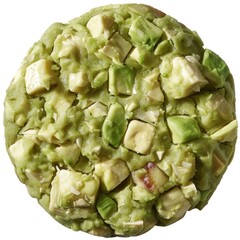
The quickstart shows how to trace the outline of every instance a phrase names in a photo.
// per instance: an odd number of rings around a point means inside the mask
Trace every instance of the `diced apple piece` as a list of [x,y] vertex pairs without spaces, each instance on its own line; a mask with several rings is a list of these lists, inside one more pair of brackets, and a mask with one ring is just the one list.
[[165,188],[165,184],[168,182],[168,178],[166,174],[154,163],[153,162],[149,162],[145,167],[132,172],[132,175],[134,183],[138,186],[143,188],[147,190],[153,194],[156,195],[160,193],[164,192]]
[[148,173],[148,175],[156,188],[160,191],[158,192],[163,192],[164,189],[163,188],[164,184],[168,181],[168,178],[166,174],[159,168],[158,167],[155,163],[150,162],[144,167],[147,169]]

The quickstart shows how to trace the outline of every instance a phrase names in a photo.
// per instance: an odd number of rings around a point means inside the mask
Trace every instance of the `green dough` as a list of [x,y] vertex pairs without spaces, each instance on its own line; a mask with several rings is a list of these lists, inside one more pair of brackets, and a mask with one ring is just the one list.
[[28,52],[7,91],[4,104],[5,108],[4,119],[6,147],[20,181],[25,184],[30,195],[38,200],[39,204],[56,220],[70,229],[104,237],[141,235],[157,225],[169,225],[181,219],[187,211],[196,208],[201,209],[207,204],[233,157],[237,135],[237,123],[235,111],[235,102],[234,81],[229,69],[223,59],[215,53],[203,47],[203,43],[198,34],[164,13],[149,6],[140,4],[125,4],[99,7],[64,24],[55,22],[32,47]]

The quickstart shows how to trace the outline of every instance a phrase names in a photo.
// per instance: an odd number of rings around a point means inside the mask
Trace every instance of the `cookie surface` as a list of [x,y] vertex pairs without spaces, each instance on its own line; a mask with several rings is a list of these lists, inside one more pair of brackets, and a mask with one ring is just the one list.
[[203,209],[216,188],[233,156],[237,131],[237,123],[235,113],[234,83],[228,67],[220,57],[210,50],[203,48],[203,42],[196,33],[190,30],[173,18],[147,5],[112,5],[94,9],[88,13],[65,24],[54,23],[31,48],[7,91],[5,102],[5,132],[7,149],[20,180],[26,185],[31,196],[37,198],[42,207],[58,221],[70,228],[101,236],[126,236],[142,234],[156,225],[168,225],[182,218],[187,211],[193,208]]

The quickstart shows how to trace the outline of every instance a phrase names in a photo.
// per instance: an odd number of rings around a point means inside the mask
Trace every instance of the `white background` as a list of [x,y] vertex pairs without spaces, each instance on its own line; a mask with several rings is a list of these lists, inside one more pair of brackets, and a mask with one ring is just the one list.
[[[6,89],[25,55],[34,42],[37,41],[50,24],[57,21],[65,22],[80,15],[94,7],[107,4],[132,2],[149,4],[176,18],[191,29],[196,30],[203,40],[206,47],[211,49],[220,55],[228,64],[235,79],[236,95],[238,99],[240,94],[239,84],[240,60],[240,40],[239,29],[240,18],[238,0],[201,0],[197,1],[189,0],[128,1],[124,0],[116,1],[107,0],[95,1],[67,0],[63,1],[59,0],[2,0],[0,4],[0,102],[0,220],[0,239],[8,240],[12,239],[37,240],[43,239],[64,240],[89,239],[96,240],[100,238],[81,232],[75,232],[64,227],[51,218],[38,204],[36,200],[29,196],[24,185],[18,181],[13,168],[5,150],[4,131],[2,120],[3,110],[3,103]],[[168,227],[155,227],[147,233],[138,237],[132,237],[128,239],[168,239],[172,240],[229,239],[233,240],[240,239],[240,178],[239,146],[237,146],[234,159],[209,203],[202,211],[195,210],[188,212],[182,220]],[[237,102],[237,111],[239,114],[239,107]]]

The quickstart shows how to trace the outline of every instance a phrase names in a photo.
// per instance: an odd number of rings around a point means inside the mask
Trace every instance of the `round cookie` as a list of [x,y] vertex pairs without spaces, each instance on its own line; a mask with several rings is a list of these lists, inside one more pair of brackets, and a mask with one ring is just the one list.
[[6,93],[4,119],[6,147],[20,181],[26,185],[29,192],[50,215],[67,227],[100,236],[128,236],[139,235],[149,230],[156,225],[168,225],[181,219],[187,211],[195,208],[202,209],[211,197],[233,157],[237,133],[237,122],[235,112],[235,98],[233,78],[227,65],[216,53],[203,47],[203,43],[198,34],[164,13],[149,6],[137,4],[103,6],[95,9],[65,24],[55,22],[33,46],[29,51]]

